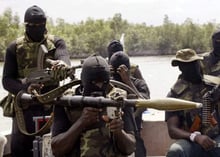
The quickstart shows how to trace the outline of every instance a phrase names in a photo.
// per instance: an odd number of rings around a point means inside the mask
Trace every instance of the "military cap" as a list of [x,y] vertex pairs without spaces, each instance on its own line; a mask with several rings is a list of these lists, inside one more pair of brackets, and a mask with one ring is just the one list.
[[203,57],[202,56],[198,56],[196,53],[196,51],[188,48],[189,49],[182,49],[176,52],[176,56],[173,58],[172,58],[171,62],[172,66],[178,66],[178,62],[192,62],[198,60],[203,60]]

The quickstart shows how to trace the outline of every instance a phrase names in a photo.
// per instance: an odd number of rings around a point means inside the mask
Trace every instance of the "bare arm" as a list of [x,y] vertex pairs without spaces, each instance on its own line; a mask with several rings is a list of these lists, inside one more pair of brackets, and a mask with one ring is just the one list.
[[119,74],[123,82],[124,83],[133,89],[135,89],[133,90],[137,93],[139,93],[139,92],[131,80],[128,68],[127,69],[126,65],[123,64],[119,66],[117,70],[117,71]]
[[86,106],[83,110],[81,117],[65,132],[63,132],[53,137],[52,138],[52,143],[51,143],[53,154],[56,156],[63,156],[71,151],[74,147],[80,135],[85,128],[98,122],[99,120],[99,118],[98,118],[100,110],[95,108],[87,107]]
[[113,137],[116,142],[118,149],[125,154],[129,154],[128,155],[134,152],[135,150],[135,143],[136,141],[134,135],[130,133],[126,133],[123,128],[124,122],[120,119],[114,119],[110,122],[110,126],[109,127],[112,133],[113,133]]
[[178,116],[174,116],[170,117],[167,121],[167,124],[169,136],[173,139],[189,139],[191,133],[179,128],[179,120]]
[[[168,131],[170,137],[174,139],[186,139],[190,140],[190,137],[191,133],[182,129],[178,128],[179,120],[177,116],[172,116],[174,117],[170,117],[167,121]],[[214,148],[215,142],[215,141],[211,139],[211,138],[206,135],[196,135],[194,143],[195,142],[197,143],[206,150],[210,150],[210,149]]]

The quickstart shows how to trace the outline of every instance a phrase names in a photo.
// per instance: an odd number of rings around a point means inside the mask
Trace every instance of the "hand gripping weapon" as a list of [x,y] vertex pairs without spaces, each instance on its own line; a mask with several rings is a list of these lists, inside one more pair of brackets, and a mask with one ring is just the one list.
[[[38,54],[37,65],[37,70],[30,73],[26,78],[20,79],[22,83],[44,83],[48,81],[54,80],[54,78],[52,70],[48,68],[44,68],[43,65],[44,65],[44,61],[46,60],[46,62],[52,65],[56,63],[56,61],[51,59],[45,59],[45,56],[48,52],[48,51],[45,45],[41,44],[39,48]],[[65,72],[65,76],[68,77],[68,76],[73,77],[71,76],[75,73],[75,69],[83,67],[81,66],[83,65],[78,65],[76,66],[66,67],[64,71]],[[61,81],[63,80],[58,80]]]

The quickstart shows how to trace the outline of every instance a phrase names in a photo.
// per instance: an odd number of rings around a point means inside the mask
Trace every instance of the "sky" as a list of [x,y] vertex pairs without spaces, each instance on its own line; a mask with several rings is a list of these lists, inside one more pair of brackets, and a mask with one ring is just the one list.
[[25,10],[32,5],[38,5],[45,11],[46,15],[54,20],[58,18],[61,18],[65,20],[65,22],[71,23],[75,23],[86,20],[87,18],[100,19],[106,19],[111,18],[117,13],[121,13],[123,19],[125,19],[131,23],[146,23],[146,25],[161,25],[166,14],[171,22],[181,24],[188,18],[192,19],[196,23],[202,24],[212,22],[220,23],[220,11],[219,7],[220,1],[218,0],[0,0],[0,13],[1,15],[6,8],[11,8],[14,14],[19,14],[22,23]]

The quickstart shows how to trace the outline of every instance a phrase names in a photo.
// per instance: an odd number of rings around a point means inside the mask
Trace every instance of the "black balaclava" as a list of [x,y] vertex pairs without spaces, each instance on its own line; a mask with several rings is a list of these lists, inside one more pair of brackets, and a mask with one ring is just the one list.
[[[106,89],[110,79],[110,71],[109,66],[105,59],[103,57],[95,55],[88,57],[84,62],[82,67],[81,78],[83,89],[84,87],[83,94],[85,96],[106,96]],[[103,88],[100,88],[93,83],[92,82],[94,81],[98,82],[102,82],[104,83],[102,87]]]
[[130,70],[130,63],[129,58],[127,54],[121,51],[114,53],[111,57],[109,61],[109,63],[112,67],[113,68],[112,71],[112,76],[114,80],[122,82],[120,75],[117,72],[117,68],[121,65],[123,64],[126,65],[129,70]]
[[200,65],[198,61],[195,61],[191,62],[178,62],[178,64],[179,68],[182,73],[182,75],[183,79],[192,83],[197,83],[195,84],[201,83],[203,75],[202,71],[200,67]]
[[107,48],[108,53],[108,57],[109,61],[111,57],[115,52],[122,51],[123,51],[123,46],[119,40],[112,40],[109,44]]
[[220,30],[216,31],[212,36],[212,40],[213,50],[214,55],[220,59]]
[[40,8],[38,6],[34,5],[26,10],[24,18],[25,26],[25,31],[28,37],[34,42],[39,42],[43,40],[44,39],[44,35],[46,32],[46,17],[44,11]]

